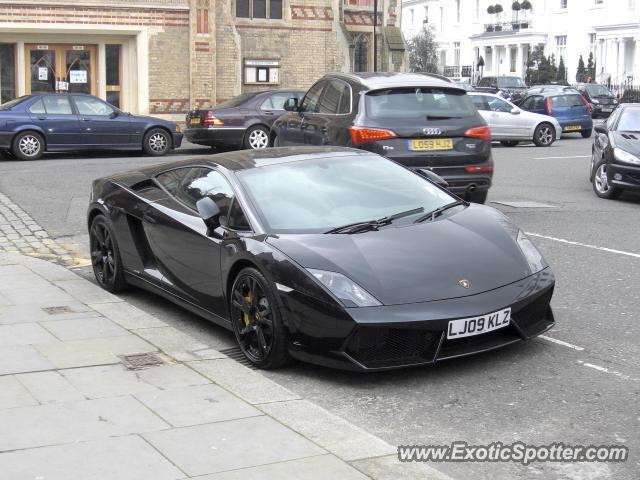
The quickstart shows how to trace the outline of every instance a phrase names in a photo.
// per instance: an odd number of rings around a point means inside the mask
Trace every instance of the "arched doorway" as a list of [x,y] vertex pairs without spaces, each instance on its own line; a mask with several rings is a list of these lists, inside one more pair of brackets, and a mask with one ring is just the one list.
[[361,34],[355,39],[354,52],[354,65],[353,72],[366,72],[369,70],[368,65],[369,42],[366,34]]

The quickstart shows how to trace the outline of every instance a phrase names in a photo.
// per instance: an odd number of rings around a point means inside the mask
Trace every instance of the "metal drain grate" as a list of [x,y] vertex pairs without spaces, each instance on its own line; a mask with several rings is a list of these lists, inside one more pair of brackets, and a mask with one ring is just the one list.
[[43,307],[42,310],[46,312],[46,313],[50,315],[54,315],[68,313],[74,313],[74,311],[68,306],[53,306],[51,307]]
[[231,359],[253,370],[258,370],[246,357],[238,345],[234,347],[226,348],[218,351]]
[[153,353],[143,353],[137,354],[125,355],[121,356],[122,362],[128,369],[135,370],[156,366],[163,365],[164,363],[162,359]]

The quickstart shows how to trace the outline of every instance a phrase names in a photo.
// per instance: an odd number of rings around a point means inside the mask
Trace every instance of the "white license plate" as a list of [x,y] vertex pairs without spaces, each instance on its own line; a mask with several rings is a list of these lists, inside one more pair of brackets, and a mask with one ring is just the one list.
[[489,314],[477,317],[463,319],[453,320],[449,322],[447,332],[447,339],[453,339],[466,337],[486,333],[509,325],[511,318],[510,316],[511,308],[508,308]]

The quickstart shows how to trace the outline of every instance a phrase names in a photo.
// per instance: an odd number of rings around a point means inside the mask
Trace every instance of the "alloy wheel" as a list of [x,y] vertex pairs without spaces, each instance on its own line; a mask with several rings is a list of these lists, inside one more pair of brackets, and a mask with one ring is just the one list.
[[551,142],[553,138],[553,134],[551,131],[550,127],[542,127],[539,132],[538,135],[539,141],[544,145],[549,145]]
[[113,241],[107,227],[102,223],[95,223],[91,231],[90,241],[91,255],[91,259],[95,275],[98,281],[102,284],[108,284],[113,282],[116,272],[116,268]]
[[155,133],[149,137],[149,146],[153,151],[158,153],[162,152],[166,150],[168,144],[166,136],[161,133]]
[[26,135],[19,139],[18,148],[22,154],[28,157],[35,156],[39,152],[40,148],[40,142],[38,138],[32,135]]
[[594,177],[594,181],[595,187],[598,192],[602,194],[607,194],[610,189],[608,182],[607,175],[607,169],[606,164],[601,164],[598,168],[596,172]]
[[250,132],[249,137],[249,146],[253,149],[263,149],[267,147],[269,143],[269,138],[267,133],[263,130],[258,128]]
[[264,289],[256,278],[251,275],[244,275],[235,282],[232,298],[231,313],[240,347],[250,360],[257,363],[263,362],[268,356],[273,346],[274,340],[274,327],[273,310]]

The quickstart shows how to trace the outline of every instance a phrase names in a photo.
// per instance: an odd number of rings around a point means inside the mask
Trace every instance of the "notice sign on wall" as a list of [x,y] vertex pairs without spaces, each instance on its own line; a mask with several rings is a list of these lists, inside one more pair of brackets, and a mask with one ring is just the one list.
[[48,79],[48,68],[46,67],[38,67],[38,80],[41,81],[47,81]]
[[87,71],[83,70],[71,70],[69,73],[69,83],[74,84],[83,84],[87,83]]

